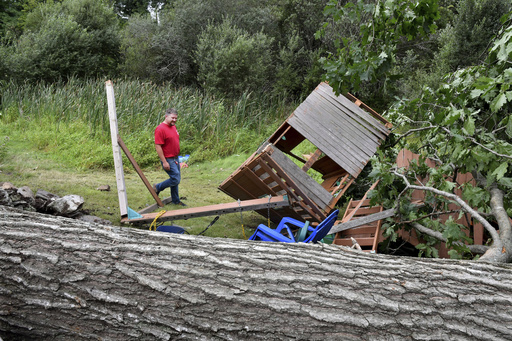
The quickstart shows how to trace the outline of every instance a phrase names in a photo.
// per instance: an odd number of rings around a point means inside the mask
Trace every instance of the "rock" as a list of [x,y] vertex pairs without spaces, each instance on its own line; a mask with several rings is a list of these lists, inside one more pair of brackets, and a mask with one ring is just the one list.
[[48,205],[55,200],[59,198],[60,197],[56,195],[51,193],[44,190],[38,190],[35,197],[35,201],[34,206],[37,210],[38,212],[45,213],[48,211]]
[[102,191],[109,191],[111,190],[109,185],[102,185],[98,187],[97,190]]
[[7,190],[17,190],[17,189],[12,183],[8,182],[3,182],[2,185],[2,189]]
[[46,201],[52,200],[50,201],[52,201],[58,198],[59,198],[59,196],[51,193],[44,190],[38,190],[36,194],[36,199],[40,199]]
[[75,195],[68,195],[57,199],[53,201],[48,205],[48,209],[58,215],[70,217],[76,214],[78,210],[83,206],[84,200],[81,196]]
[[37,212],[36,208],[35,208],[31,205],[28,203],[24,201],[20,201],[16,202],[13,202],[12,206],[16,208],[21,210],[33,212]]
[[5,189],[1,188],[0,189],[0,205],[8,206],[12,206],[12,201],[10,198],[9,194]]
[[22,186],[24,187],[18,188],[17,193],[21,196],[22,200],[26,201],[28,204],[33,205],[34,205],[35,201],[35,197],[31,189],[27,186]]

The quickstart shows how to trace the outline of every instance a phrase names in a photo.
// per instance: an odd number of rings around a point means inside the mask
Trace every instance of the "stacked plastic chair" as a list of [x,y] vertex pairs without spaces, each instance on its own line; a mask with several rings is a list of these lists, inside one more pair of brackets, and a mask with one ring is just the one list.
[[[283,218],[275,229],[270,228],[263,224],[259,225],[252,236],[247,240],[257,240],[271,242],[275,242],[294,243],[298,242],[311,243],[316,243],[323,239],[328,233],[334,224],[339,214],[339,210],[334,210],[328,217],[315,227],[309,225],[309,222],[302,222],[290,217]],[[292,230],[298,230],[294,236]]]

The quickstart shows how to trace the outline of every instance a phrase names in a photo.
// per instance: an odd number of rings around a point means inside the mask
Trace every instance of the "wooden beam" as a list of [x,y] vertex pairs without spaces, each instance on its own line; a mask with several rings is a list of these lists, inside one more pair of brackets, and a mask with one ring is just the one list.
[[158,206],[163,207],[164,205],[151,185],[143,173],[141,169],[135,160],[120,136],[118,136],[118,143],[121,148],[124,152],[128,159],[129,160],[139,176],[140,177],[155,200]]
[[312,202],[310,198],[304,194],[301,190],[291,179],[276,162],[272,159],[268,153],[264,153],[262,156],[263,161],[265,161],[267,167],[275,169],[278,174],[271,172],[270,175],[274,176],[278,179],[283,178],[286,183],[283,183],[283,187],[286,191],[288,193],[295,198],[297,204],[301,206],[303,210],[307,211],[310,215],[316,219],[316,221],[320,222],[324,219],[325,215],[322,215],[322,213],[316,204]]
[[118,130],[116,110],[114,91],[112,82],[109,79],[106,83],[106,89],[107,97],[110,128],[114,162],[115,168],[116,180],[121,217],[126,217],[128,213],[128,208],[126,188],[122,161],[122,157],[118,141]]
[[369,192],[374,189],[377,185],[379,181],[378,179],[369,189],[364,195],[362,199],[358,201],[360,202],[359,203],[347,217],[344,217],[344,222],[346,222],[350,221],[357,211],[363,204]]
[[[157,203],[150,205],[138,211],[136,211],[140,214],[150,213],[152,212],[159,207],[162,207],[157,204],[155,204]],[[161,201],[163,204],[164,205],[168,204],[172,202],[172,197],[168,196],[170,197],[165,198]]]
[[302,170],[306,172],[306,171],[310,169],[313,164],[318,160],[322,153],[323,152],[319,149],[318,148],[304,165],[303,164]]
[[373,109],[360,100],[350,93],[347,93],[346,96],[348,98],[356,104],[356,105],[365,109],[377,119],[381,121],[388,129],[392,128],[392,124],[384,118]]
[[[338,202],[343,196],[346,191],[351,185],[355,180],[355,178],[351,178],[345,185],[344,187],[341,187],[341,183],[340,186],[331,192],[333,194],[333,198],[331,200],[328,205],[331,209],[335,209],[334,208]],[[340,189],[341,188],[342,188],[341,192],[339,192],[336,196],[335,194],[337,193],[334,193]]]
[[395,215],[396,211],[395,209],[389,209],[384,211],[372,214],[365,217],[358,218],[348,222],[334,225],[328,233],[328,234],[332,234],[350,229],[366,224],[383,219],[391,217]]
[[[181,220],[198,217],[225,214],[246,211],[253,211],[270,208],[276,208],[288,206],[290,205],[287,196],[277,196],[269,198],[263,198],[230,203],[218,204],[214,205],[168,211],[161,215],[157,220],[161,222],[164,221]],[[150,223],[156,218],[159,213],[155,213],[143,214],[143,218],[127,219],[128,218],[121,219],[121,223],[138,224]]]

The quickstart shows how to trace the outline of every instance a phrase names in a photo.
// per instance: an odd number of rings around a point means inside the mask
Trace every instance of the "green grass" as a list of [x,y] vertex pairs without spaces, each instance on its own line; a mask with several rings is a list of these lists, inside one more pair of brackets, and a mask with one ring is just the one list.
[[[39,188],[59,195],[76,194],[85,198],[84,209],[115,224],[120,225],[120,213],[117,193],[105,87],[105,82],[100,80],[81,81],[74,79],[63,85],[1,83],[2,99],[0,106],[0,181],[9,181],[18,187],[29,186],[35,193]],[[172,106],[178,108],[179,116],[177,126],[180,133],[181,155],[190,154],[189,168],[183,169],[180,195],[186,197],[189,208],[229,202],[234,200],[218,190],[219,186],[297,107],[281,98],[246,93],[234,100],[218,98],[191,88],[176,88],[167,85],[159,86],[146,82],[127,80],[114,81],[114,88],[119,134],[151,183],[162,181],[166,176],[159,163],[154,147],[153,131],[162,120],[165,109]],[[215,237],[244,238],[242,219],[245,227],[245,238],[260,223],[266,223],[267,219],[253,212],[244,212],[241,218],[240,213],[223,215],[204,235]],[[123,161],[129,207],[137,211],[155,202],[128,160],[124,157]],[[186,228],[189,233],[196,234],[204,230],[214,216],[172,222]],[[111,185],[111,192],[97,191],[99,185]],[[177,208],[170,204],[162,209],[172,210]]]
[[[109,220],[116,225],[120,225],[120,211],[114,170],[80,170],[58,161],[49,153],[35,149],[27,140],[8,139],[6,156],[0,161],[0,182],[12,182],[16,187],[29,186],[34,193],[40,189],[62,196],[69,194],[81,195],[85,201],[83,209],[98,217]],[[218,190],[218,187],[250,154],[238,154],[221,160],[197,163],[191,162],[189,168],[183,168],[180,195],[185,197],[189,208],[222,203],[234,202],[232,198]],[[249,237],[258,224],[267,222],[266,218],[254,212],[244,212],[241,218],[240,213],[222,215],[217,222],[204,233],[204,236],[241,239]],[[129,208],[139,210],[155,202],[144,184],[129,162],[124,162],[126,188]],[[176,220],[171,223],[184,227],[189,234],[197,234],[204,230],[215,216]],[[145,176],[151,183],[164,180],[166,175],[158,164],[155,151],[155,166],[143,170]],[[111,191],[100,191],[96,189],[101,185],[110,185]],[[172,204],[154,211],[180,209]],[[162,192],[160,198],[170,195]],[[242,228],[242,218],[244,225],[244,232]],[[148,224],[142,228],[150,228]]]
[[[285,99],[263,94],[257,95],[246,93],[234,100],[218,98],[191,88],[177,88],[167,85],[158,86],[154,84],[140,81],[120,80],[113,83],[119,134],[141,166],[150,166],[153,162],[153,133],[156,126],[162,122],[165,109],[172,106],[178,109],[179,115],[177,126],[180,133],[182,154],[193,154],[196,161],[205,161],[240,153],[253,152],[296,107],[296,103],[287,103]],[[68,158],[67,163],[79,168],[113,168],[113,162],[110,151],[110,128],[105,87],[105,82],[98,80],[79,81],[73,79],[64,85],[25,84],[1,83],[2,99],[0,106],[0,133],[15,135],[28,139],[35,147],[58,157]]]

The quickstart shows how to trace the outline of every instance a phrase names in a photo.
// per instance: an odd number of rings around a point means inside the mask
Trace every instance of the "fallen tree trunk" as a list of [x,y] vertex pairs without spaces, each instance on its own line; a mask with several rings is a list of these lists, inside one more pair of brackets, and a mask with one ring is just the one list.
[[180,235],[87,223],[75,220],[0,207],[0,336],[6,340],[162,340],[185,339],[222,340],[292,339],[297,340],[511,340],[512,333],[512,266],[477,262],[404,258],[364,253],[333,245],[288,244],[258,242]]

